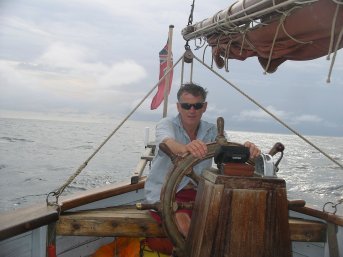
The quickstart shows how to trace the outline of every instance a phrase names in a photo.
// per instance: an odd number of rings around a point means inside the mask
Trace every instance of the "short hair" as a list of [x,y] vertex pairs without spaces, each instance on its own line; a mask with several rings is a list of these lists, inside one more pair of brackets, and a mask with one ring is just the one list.
[[181,95],[185,92],[197,97],[197,96],[201,96],[203,99],[203,101],[206,101],[206,99],[208,91],[204,88],[194,83],[186,83],[184,84],[183,85],[182,84],[177,93],[177,98],[180,103],[180,101]]

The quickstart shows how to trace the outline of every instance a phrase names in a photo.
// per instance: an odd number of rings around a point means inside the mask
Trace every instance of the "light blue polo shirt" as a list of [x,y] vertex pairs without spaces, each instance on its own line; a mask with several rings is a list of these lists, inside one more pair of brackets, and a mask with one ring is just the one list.
[[[164,183],[166,175],[173,166],[169,157],[163,152],[159,150],[158,146],[165,138],[171,138],[181,143],[186,144],[192,142],[181,124],[180,115],[177,116],[164,118],[157,123],[156,130],[156,155],[152,162],[152,167],[145,184],[145,192],[146,202],[153,203],[160,201],[160,195],[163,183]],[[201,120],[197,135],[197,139],[198,139],[206,143],[214,142],[217,135],[217,128],[214,124]],[[199,175],[201,174],[204,169],[212,166],[212,159],[207,159],[194,166],[194,172]],[[187,185],[191,180],[189,177],[184,177],[179,186],[178,191]]]

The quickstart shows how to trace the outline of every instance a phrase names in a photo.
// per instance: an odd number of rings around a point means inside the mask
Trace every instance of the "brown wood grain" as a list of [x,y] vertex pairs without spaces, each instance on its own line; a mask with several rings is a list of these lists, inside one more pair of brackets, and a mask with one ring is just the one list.
[[[133,205],[128,207],[116,207],[97,210],[83,211],[72,213],[64,213],[57,223],[57,234],[64,235],[103,236],[124,236],[165,237],[163,230],[155,221],[146,210],[136,210]],[[237,239],[232,239],[235,234],[234,232],[240,233],[242,229],[246,229],[251,230],[257,228],[262,232],[256,235],[246,232],[242,235],[239,235],[243,241],[238,243],[239,245],[247,243],[246,239],[255,240],[259,246],[263,245],[263,237],[259,236],[265,231],[262,211],[254,215],[241,213],[244,222],[231,224],[232,217],[240,216],[238,209],[235,214],[231,214],[230,203],[232,201],[233,193],[227,190],[221,193],[221,189],[217,188],[215,194],[209,192],[210,188],[203,190],[203,194],[213,194],[209,198],[213,204],[217,197],[222,197],[229,204],[220,206],[213,205],[205,211],[200,212],[198,217],[194,217],[198,222],[193,225],[186,243],[195,245],[199,243],[196,238],[197,233],[201,233],[204,238],[194,251],[211,251],[213,249],[214,256],[222,256],[229,246],[228,243],[221,244],[221,242],[230,242]],[[289,218],[290,239],[294,241],[325,242],[326,238],[326,224],[318,221],[312,221],[303,219]],[[260,204],[260,211],[262,205],[260,197],[264,195],[261,192],[261,196],[253,196],[252,202],[257,201],[252,205]],[[232,235],[226,233],[228,229],[233,229]],[[207,212],[207,222],[202,222]],[[206,223],[212,223],[213,219],[215,225],[206,225]],[[213,248],[208,244],[213,243]],[[217,224],[221,224],[218,228]],[[194,207],[199,208],[200,206]]]
[[[194,214],[194,219],[200,219],[200,220],[192,222],[190,235],[194,238],[188,239],[189,243],[186,248],[187,256],[202,257],[208,256],[243,257],[270,257],[274,256],[285,257],[291,257],[291,246],[288,216],[288,204],[285,185],[284,181],[280,179],[269,179],[253,177],[244,177],[224,176],[213,173],[211,174],[205,174],[205,181],[199,184],[198,192],[201,196],[196,199]],[[220,185],[221,187],[221,197],[212,197]],[[196,212],[203,212],[200,214]]]
[[72,213],[64,213],[56,224],[56,233],[59,235],[98,236],[110,236],[147,237],[165,237],[162,227],[151,217],[148,211],[142,210],[136,210],[134,206],[128,207],[120,207],[108,208],[101,210],[84,211]]

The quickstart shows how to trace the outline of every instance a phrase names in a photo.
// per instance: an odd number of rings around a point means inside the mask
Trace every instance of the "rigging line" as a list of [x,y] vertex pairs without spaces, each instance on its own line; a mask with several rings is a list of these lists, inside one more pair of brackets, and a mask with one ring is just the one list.
[[181,74],[181,81],[180,85],[183,85],[184,75],[184,58],[182,59]]
[[[188,26],[192,25],[193,21],[194,5],[195,0],[193,0],[191,7],[190,16],[189,14],[188,23],[187,27]],[[190,49],[189,43],[188,45],[189,40],[187,40],[185,45],[185,49],[187,50]]]
[[224,53],[225,59],[224,57],[225,64],[224,62],[225,66],[225,71],[229,72],[228,64],[229,60],[230,51],[232,40],[233,39],[231,39],[226,46],[225,55]]
[[190,81],[192,84],[193,76],[193,66],[194,62],[192,60],[191,64],[191,68],[190,77]]
[[340,32],[338,36],[338,37],[334,51],[334,54],[332,59],[331,62],[329,70],[328,79],[327,77],[327,82],[330,83],[330,79],[333,68],[334,62],[335,64],[335,59],[337,54],[340,43],[342,39],[343,33],[343,27],[342,27]]
[[331,29],[330,40],[329,49],[328,51],[327,60],[330,60],[330,55],[331,55],[334,42],[335,26],[338,14],[340,7],[340,6],[341,5],[337,4],[335,12],[333,18]]
[[256,105],[284,126],[307,143],[313,147],[325,156],[330,160],[336,164],[342,169],[343,169],[343,165],[334,159],[322,150],[307,139],[292,128],[285,123],[280,119],[272,113],[269,111],[255,100],[240,89],[235,85],[229,81],[220,74],[214,70],[209,66],[205,63],[200,60],[199,58],[194,55],[195,59],[202,64],[220,78],[240,93],[247,98],[253,103]]
[[296,39],[287,33],[287,32],[284,26],[284,23],[286,19],[290,14],[293,10],[300,8],[299,5],[288,10],[284,13],[282,13],[282,15],[279,21],[279,23],[276,29],[271,48],[269,55],[267,65],[266,63],[264,74],[267,74],[268,70],[269,70],[272,59],[272,56],[276,42],[277,38],[279,34],[280,28],[282,27],[284,32],[289,38],[298,43],[302,43],[304,44],[307,42],[303,42]]
[[[342,27],[337,39],[336,45],[334,51],[333,57],[331,61],[331,62],[327,79],[327,83],[330,83],[332,70],[333,70],[333,67],[337,53],[339,46],[340,43],[342,39],[343,27]],[[337,18],[338,12],[341,6],[337,4],[336,11],[333,20],[331,31],[330,45],[329,52],[327,58],[327,60],[330,60],[330,56],[333,51],[332,50],[334,38],[335,26]]]
[[206,44],[206,40],[201,38],[197,38],[199,39],[199,45],[197,45],[196,41],[197,39],[194,40],[194,44],[195,48],[194,50],[196,50],[200,49]]
[[267,74],[268,70],[269,70],[270,64],[272,60],[272,56],[274,49],[274,47],[276,43],[277,36],[279,35],[279,31],[281,26],[286,18],[288,14],[289,13],[284,13],[281,18],[280,17],[279,23],[276,29],[275,33],[271,47],[268,59],[268,61],[264,69],[265,69],[264,74]]
[[[183,54],[174,65],[168,70],[166,72],[163,76],[155,85],[143,98],[132,110],[122,121],[111,133],[98,147],[87,159],[84,163],[80,165],[80,166],[73,175],[71,175],[67,181],[58,189],[54,192],[48,193],[48,198],[51,193],[56,197],[56,203],[58,203],[58,199],[65,189],[81,172],[88,164],[89,162],[99,151],[109,140],[119,129],[128,119],[141,105],[149,96],[156,88],[160,83],[177,65],[183,57]],[[55,203],[48,202],[48,199],[47,201],[48,205],[52,205]]]
[[333,2],[337,4],[341,4],[342,6],[343,2],[342,0],[332,0]]
[[194,4],[195,0],[193,0],[191,7],[191,10],[188,21],[188,25],[191,25],[193,22],[193,18],[194,8]]

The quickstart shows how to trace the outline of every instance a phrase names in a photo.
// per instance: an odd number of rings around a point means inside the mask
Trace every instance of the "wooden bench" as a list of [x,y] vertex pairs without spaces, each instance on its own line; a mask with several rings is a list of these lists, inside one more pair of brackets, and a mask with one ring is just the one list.
[[[97,210],[93,210],[76,212],[67,212],[61,215],[59,221],[57,221],[56,232],[58,235],[83,236],[117,236],[140,237],[165,237],[165,234],[162,228],[150,215],[148,211],[144,210],[138,210],[133,206],[116,207]],[[326,232],[327,228],[326,224],[318,221],[313,221],[295,218],[290,218],[289,221],[291,241],[321,242],[326,242]]]
[[79,212],[65,213],[61,215],[59,220],[56,225],[56,232],[58,235],[97,236],[116,236],[139,237],[164,237],[165,235],[161,227],[150,215],[148,211],[137,210],[135,206],[119,206],[121,207],[116,207],[97,210],[81,211]]

